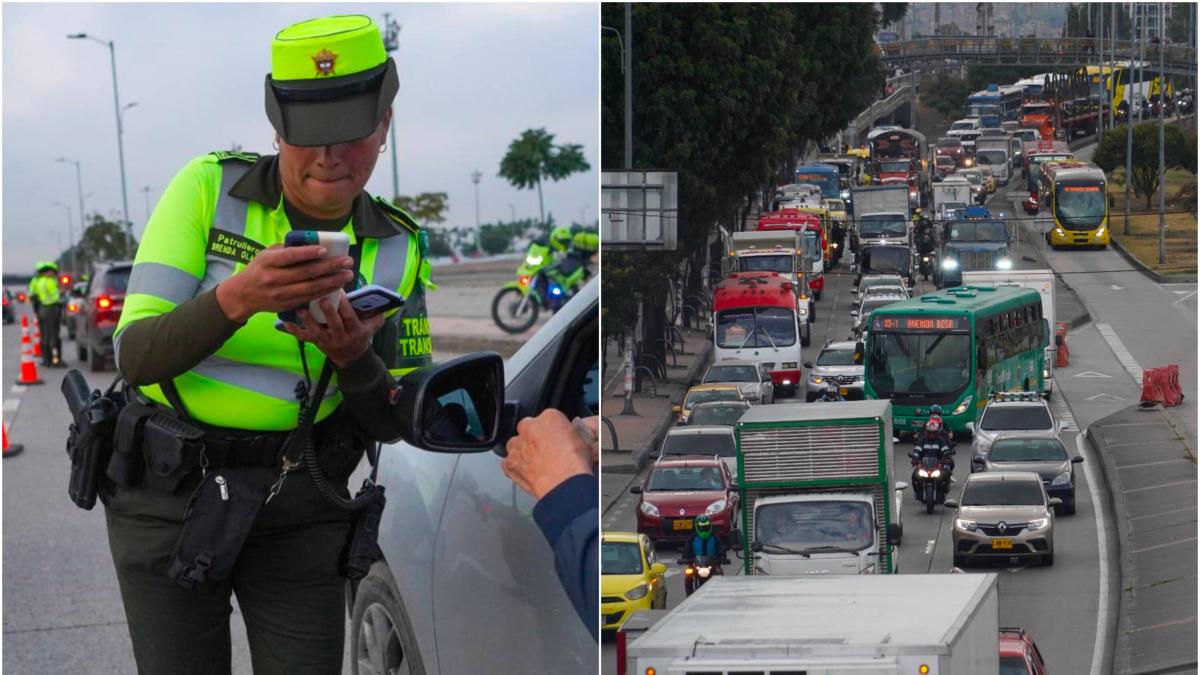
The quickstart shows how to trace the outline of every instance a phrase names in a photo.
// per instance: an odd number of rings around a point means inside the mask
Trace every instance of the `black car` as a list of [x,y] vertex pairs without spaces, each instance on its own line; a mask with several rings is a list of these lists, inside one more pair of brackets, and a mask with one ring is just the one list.
[[75,318],[75,329],[77,356],[80,362],[86,361],[91,371],[101,371],[106,367],[109,360],[114,358],[113,335],[119,320],[133,264],[129,262],[113,262],[98,265],[88,285]]

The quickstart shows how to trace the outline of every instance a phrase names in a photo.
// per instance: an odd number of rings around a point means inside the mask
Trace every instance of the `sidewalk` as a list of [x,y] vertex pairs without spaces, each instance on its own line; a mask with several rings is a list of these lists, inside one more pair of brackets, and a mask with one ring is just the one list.
[[1100,468],[1109,488],[1110,505],[1117,528],[1119,544],[1119,605],[1113,674],[1140,673],[1194,672],[1197,663],[1196,566],[1197,471],[1195,451],[1187,446],[1182,428],[1178,428],[1169,409],[1142,410],[1134,405],[1088,426],[1087,439],[1100,459]]
[[613,453],[611,440],[606,438],[602,446],[601,475],[602,513],[610,508],[627,490],[658,446],[667,431],[674,424],[675,414],[670,410],[673,404],[681,401],[690,381],[701,376],[711,359],[712,345],[705,333],[689,331],[681,327],[684,338],[684,354],[677,353],[674,367],[668,354],[668,380],[657,382],[657,398],[648,378],[644,378],[643,393],[633,395],[633,405],[636,415],[620,415],[624,407],[622,361],[614,357],[602,380],[604,416],[614,425],[619,448]]
[[444,317],[430,316],[429,321],[433,344],[439,352],[458,354],[480,351],[494,351],[506,358],[513,354],[539,329],[544,325],[545,320],[538,323],[526,333],[515,335],[504,332],[490,319],[478,319],[458,317]]

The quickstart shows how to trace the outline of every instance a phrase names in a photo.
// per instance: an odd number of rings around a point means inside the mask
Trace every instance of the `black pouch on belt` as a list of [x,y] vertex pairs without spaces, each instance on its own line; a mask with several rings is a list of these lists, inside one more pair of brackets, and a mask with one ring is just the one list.
[[145,456],[145,476],[147,487],[169,494],[174,492],[191,471],[201,466],[199,459],[204,432],[196,426],[162,412],[156,412],[145,420],[142,433]]
[[154,408],[131,395],[129,401],[118,417],[113,444],[113,453],[105,474],[119,487],[136,487],[141,483],[144,470],[143,447],[143,433],[145,421],[155,413]]
[[210,580],[221,580],[229,577],[251,528],[269,493],[268,475],[260,468],[222,469],[210,471],[192,495],[185,516],[184,523],[167,575],[184,587],[191,589]]

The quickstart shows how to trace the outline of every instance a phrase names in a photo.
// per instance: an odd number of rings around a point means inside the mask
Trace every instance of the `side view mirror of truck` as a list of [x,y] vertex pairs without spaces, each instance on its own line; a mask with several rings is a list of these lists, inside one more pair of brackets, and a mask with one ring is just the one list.
[[908,489],[909,485],[907,482],[901,481],[895,482],[895,491],[901,492]]
[[813,367],[813,366],[811,362],[804,362],[803,365],[806,369],[810,369],[810,371]]
[[887,534],[888,544],[893,545],[899,545],[902,539],[900,526],[896,523],[892,523],[888,525]]
[[751,551],[755,553],[761,553],[763,550],[763,545],[761,541],[757,541],[752,542],[751,547]]
[[944,501],[944,507],[956,509],[960,506],[959,505],[958,501],[952,498],[949,498]]

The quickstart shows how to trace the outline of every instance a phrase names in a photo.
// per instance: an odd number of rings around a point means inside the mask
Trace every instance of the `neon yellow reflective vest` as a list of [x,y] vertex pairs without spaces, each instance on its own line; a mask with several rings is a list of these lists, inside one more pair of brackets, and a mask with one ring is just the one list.
[[[291,228],[281,196],[273,207],[229,194],[258,161],[274,161],[254,154],[217,152],[191,160],[173,179],[151,217],[136,256],[114,342],[117,352],[124,329],[138,320],[167,312],[240,272],[259,250],[282,242]],[[204,424],[256,431],[280,431],[296,428],[299,410],[295,386],[305,378],[296,338],[275,328],[276,314],[259,312],[213,354],[174,380],[188,413]],[[424,289],[431,287],[425,235],[408,214],[380,200],[368,203],[364,194],[343,230],[360,249],[359,282],[392,288],[406,298],[405,308],[392,312],[372,345],[392,374],[398,375],[431,361],[432,349],[424,303]],[[318,422],[333,412],[342,401],[335,374],[317,415]],[[315,345],[305,344],[306,361],[314,384],[326,359]],[[145,396],[169,406],[159,384],[138,387]],[[366,222],[354,223],[361,213],[376,219],[375,230],[366,234]]]
[[29,290],[29,294],[37,299],[42,306],[57,304],[60,299],[60,295],[57,278],[53,276],[43,276],[39,275],[30,281]]

